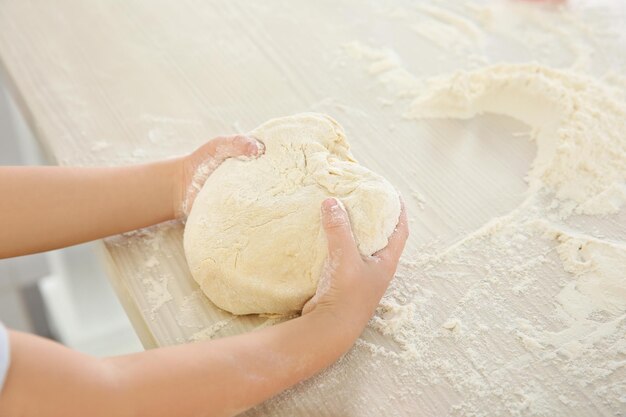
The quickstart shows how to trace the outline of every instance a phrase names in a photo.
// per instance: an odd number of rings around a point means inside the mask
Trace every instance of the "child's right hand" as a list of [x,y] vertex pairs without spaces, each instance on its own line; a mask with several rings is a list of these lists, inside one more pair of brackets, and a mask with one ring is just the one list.
[[343,206],[337,199],[329,198],[322,203],[322,222],[327,236],[329,256],[320,280],[316,294],[305,304],[302,313],[329,314],[335,317],[337,323],[343,323],[350,334],[356,339],[373,314],[395,273],[399,259],[409,234],[405,208],[403,203],[397,227],[389,239],[388,246],[370,257],[362,257],[358,250],[352,232],[348,215]]

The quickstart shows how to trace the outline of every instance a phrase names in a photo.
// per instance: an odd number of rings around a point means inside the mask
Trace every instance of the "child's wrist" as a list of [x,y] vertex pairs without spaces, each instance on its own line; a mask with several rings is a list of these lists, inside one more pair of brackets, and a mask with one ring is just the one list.
[[332,336],[338,342],[347,344],[347,348],[353,345],[356,340],[361,334],[370,318],[364,319],[361,314],[355,314],[355,312],[333,306],[318,306],[306,316],[312,316],[313,319],[322,324],[323,329],[326,337]]
[[183,181],[182,177],[183,173],[183,158],[179,157],[160,161],[144,165],[147,174],[151,180],[155,182],[161,196],[158,203],[167,220],[172,220],[180,216],[182,198],[184,194],[182,188]]

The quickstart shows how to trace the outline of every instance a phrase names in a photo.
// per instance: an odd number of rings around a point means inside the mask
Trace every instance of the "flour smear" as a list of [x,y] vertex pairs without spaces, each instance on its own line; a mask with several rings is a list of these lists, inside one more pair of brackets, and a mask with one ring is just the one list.
[[[549,11],[516,5],[534,27],[532,32],[522,32],[518,41],[530,43],[553,38],[565,43],[572,56],[570,64],[560,68],[534,63],[488,63],[484,48],[488,33],[506,33],[498,19],[502,6],[464,5],[466,15],[456,14],[438,3],[418,9],[433,22],[420,28],[419,34],[437,37],[437,45],[454,45],[454,35],[465,39],[451,50],[485,58],[471,60],[464,70],[431,78],[413,75],[402,63],[402,56],[392,48],[355,41],[343,45],[344,53],[367,70],[375,82],[385,86],[392,99],[406,103],[402,116],[406,120],[442,119],[468,119],[484,113],[502,114],[521,120],[529,126],[538,151],[526,178],[529,187],[523,202],[509,214],[493,220],[441,252],[418,251],[405,253],[397,277],[369,326],[392,339],[395,344],[374,344],[361,340],[356,347],[397,366],[397,398],[421,395],[428,389],[435,400],[442,386],[452,387],[450,415],[569,415],[567,409],[586,415],[626,415],[626,173],[626,104],[622,91],[613,71],[603,78],[591,75],[588,52],[604,35],[564,9]],[[583,41],[562,40],[574,32],[590,35]]]

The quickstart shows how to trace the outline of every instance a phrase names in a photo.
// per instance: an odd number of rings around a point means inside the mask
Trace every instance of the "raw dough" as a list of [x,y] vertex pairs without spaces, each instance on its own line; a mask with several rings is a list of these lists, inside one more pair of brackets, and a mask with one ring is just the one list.
[[336,196],[343,202],[349,214],[358,248],[363,255],[370,255],[386,246],[388,238],[395,228],[400,212],[399,196],[393,186],[382,177],[359,165],[352,156],[341,126],[328,116],[310,113],[270,120],[250,133],[265,144],[265,154],[256,160],[228,159],[209,177],[194,203],[185,228],[184,246],[191,273],[204,292],[218,307],[236,314],[265,313],[285,314],[301,310],[304,304],[315,292],[327,251],[326,238],[320,222],[320,204],[326,197]]

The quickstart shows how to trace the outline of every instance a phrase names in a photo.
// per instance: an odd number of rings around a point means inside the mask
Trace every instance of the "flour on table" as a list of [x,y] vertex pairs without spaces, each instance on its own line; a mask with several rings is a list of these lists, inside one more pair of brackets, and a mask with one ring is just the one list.
[[188,341],[192,341],[196,342],[197,341],[208,340],[214,338],[219,331],[221,330],[234,320],[234,317],[222,320],[221,320],[214,323],[208,327],[204,329],[194,333],[189,337]]
[[[502,140],[533,141],[538,153],[526,177],[529,185],[516,208],[449,244],[438,237],[418,247],[407,247],[396,276],[364,334],[352,350],[326,371],[253,411],[249,415],[279,415],[286,405],[319,404],[319,398],[348,398],[334,415],[555,416],[625,415],[626,406],[626,330],[624,274],[626,270],[625,143],[624,113],[626,86],[624,48],[617,46],[623,31],[611,35],[604,21],[622,22],[624,17],[602,16],[602,2],[566,2],[566,6],[540,6],[540,2],[508,1],[437,1],[373,6],[380,11],[374,23],[376,31],[394,31],[390,36],[346,38],[342,28],[328,45],[338,48],[336,60],[328,64],[327,83],[320,84],[320,96],[302,94],[302,101],[322,110],[362,118],[360,109],[381,112],[379,132],[389,139],[409,133],[407,126],[432,127],[430,118],[465,119],[493,112],[521,120],[529,126]],[[227,323],[219,318],[214,327],[203,328],[202,295],[194,285],[183,299],[177,321],[194,340],[217,337],[239,331],[244,318]],[[426,210],[409,212],[415,219],[438,206],[435,196],[411,166],[403,167],[407,202],[414,206],[428,197]],[[352,96],[324,97],[337,91],[327,89],[341,76],[363,77],[362,90]],[[170,122],[145,119],[143,123],[161,133],[151,143],[165,144]],[[153,248],[148,241],[145,249],[163,252],[171,247]],[[167,307],[156,312],[167,319]],[[285,68],[286,76],[298,67]],[[420,189],[427,197],[412,194]],[[418,134],[409,140],[423,140]]]
[[411,196],[415,199],[418,204],[419,209],[423,209],[426,202],[425,197],[419,191],[413,190],[411,194]]
[[245,132],[242,127],[240,122],[238,121],[236,121],[232,123],[232,125],[233,131],[237,133],[245,133]]
[[128,284],[143,294],[143,299],[140,306],[153,321],[162,307],[175,299],[167,285],[176,278],[166,267],[172,255],[163,249],[162,244],[168,234],[174,233],[181,228],[180,223],[176,221],[169,221],[157,225],[107,238],[106,242],[109,247],[113,247],[123,256],[134,257],[144,260],[137,265],[137,269]]
[[140,118],[142,121],[156,125],[194,125],[201,126],[203,123],[199,120],[188,118],[181,118],[161,115],[157,115],[146,113],[141,114]]
[[155,256],[151,256],[145,263],[145,266],[148,268],[153,268],[159,265],[160,264],[158,260]]
[[98,141],[94,143],[95,144],[91,147],[91,151],[96,152],[98,152],[111,147],[112,146],[109,142],[103,141]]
[[190,295],[185,296],[176,315],[176,321],[181,326],[195,328],[203,327],[205,325],[204,316],[204,312],[202,308],[205,302],[206,298],[200,290],[194,290]]
[[311,110],[327,113],[335,113],[340,112],[356,116],[362,116],[367,117],[367,113],[360,109],[354,106],[350,106],[342,102],[338,99],[334,97],[327,97],[319,101],[310,105]]
[[[394,97],[404,100],[403,118],[417,121],[434,118],[471,118],[484,113],[504,114],[524,121],[530,129],[519,136],[532,138],[538,151],[526,178],[529,186],[522,203],[509,214],[492,220],[443,251],[405,251],[397,275],[369,326],[394,340],[397,349],[362,341],[356,346],[386,358],[407,374],[406,385],[398,385],[398,396],[411,396],[410,386],[447,383],[462,395],[451,409],[453,415],[483,415],[487,403],[491,415],[549,415],[565,405],[592,412],[594,405],[579,402],[574,386],[594,385],[594,400],[604,404],[608,413],[619,414],[626,406],[626,279],[626,231],[624,211],[626,192],[626,106],[623,95],[597,78],[569,69],[557,69],[535,64],[500,64],[431,77],[414,76],[404,67],[401,57],[391,49],[354,42],[344,45],[344,50],[353,60],[365,62],[365,70]],[[585,53],[580,51],[577,69],[583,68]],[[584,220],[593,216],[593,227]],[[607,230],[616,239],[606,239]]]
[[167,287],[168,283],[168,278],[160,274],[144,277],[141,281],[145,288],[146,298],[150,307],[149,311],[151,316],[154,317],[155,312],[163,306],[167,302],[172,300],[173,298]]
[[131,156],[134,158],[137,158],[137,160],[140,160],[148,156],[148,154],[146,150],[142,148],[136,148],[131,152]]

